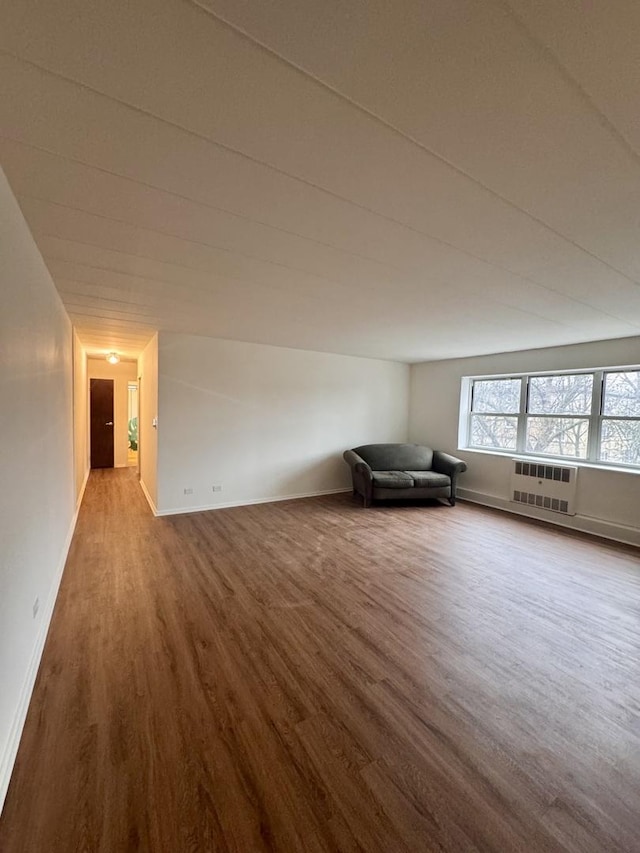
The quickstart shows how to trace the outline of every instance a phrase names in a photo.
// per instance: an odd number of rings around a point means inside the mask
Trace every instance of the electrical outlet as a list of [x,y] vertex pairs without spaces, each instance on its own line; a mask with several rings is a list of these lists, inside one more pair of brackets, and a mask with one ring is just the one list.
[[214,492],[218,492],[222,491],[222,485],[220,484],[214,484],[212,487],[212,491]]
[[184,488],[184,495],[192,495],[193,493],[193,489],[191,488]]
[[39,608],[39,597],[36,597],[35,602],[34,600],[32,611],[33,609],[33,618],[35,619],[37,615]]

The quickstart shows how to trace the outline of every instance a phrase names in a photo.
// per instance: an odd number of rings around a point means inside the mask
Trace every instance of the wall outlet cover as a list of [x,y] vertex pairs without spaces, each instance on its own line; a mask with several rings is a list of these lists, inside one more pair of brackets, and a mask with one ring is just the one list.
[[214,492],[218,492],[222,491],[222,485],[220,484],[214,484],[212,487],[212,491]]

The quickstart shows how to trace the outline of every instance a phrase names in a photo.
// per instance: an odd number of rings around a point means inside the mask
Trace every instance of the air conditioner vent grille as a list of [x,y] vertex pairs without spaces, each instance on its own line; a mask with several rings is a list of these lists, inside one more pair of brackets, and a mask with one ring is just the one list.
[[569,505],[567,500],[557,498],[528,492],[523,492],[518,490],[514,490],[513,495],[514,502],[530,505],[549,510],[568,514],[569,510]]
[[566,483],[570,482],[572,468],[560,466],[543,464],[533,462],[515,461],[515,472],[517,475],[534,477],[540,479],[552,480]]

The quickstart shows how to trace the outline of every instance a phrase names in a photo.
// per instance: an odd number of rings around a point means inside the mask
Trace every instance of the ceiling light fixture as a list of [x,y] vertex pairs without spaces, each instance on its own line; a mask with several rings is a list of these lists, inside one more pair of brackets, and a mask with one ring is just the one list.
[[111,352],[106,355],[106,359],[109,363],[114,365],[118,363],[120,360],[120,356],[115,352]]

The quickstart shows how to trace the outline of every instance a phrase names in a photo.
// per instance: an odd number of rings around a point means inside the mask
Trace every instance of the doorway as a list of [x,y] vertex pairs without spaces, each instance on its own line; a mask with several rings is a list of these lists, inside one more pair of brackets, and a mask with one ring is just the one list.
[[110,379],[98,379],[90,378],[90,458],[91,468],[114,468],[114,382]]
[[138,413],[139,409],[138,392],[138,383],[130,381],[127,386],[128,392],[128,450],[127,463],[129,467],[138,467],[139,443],[139,420]]

